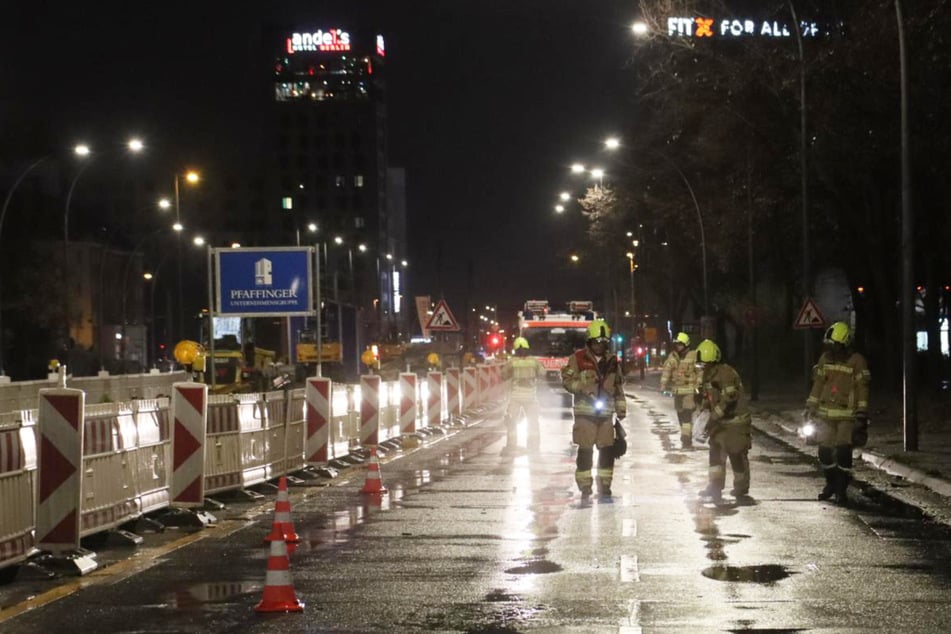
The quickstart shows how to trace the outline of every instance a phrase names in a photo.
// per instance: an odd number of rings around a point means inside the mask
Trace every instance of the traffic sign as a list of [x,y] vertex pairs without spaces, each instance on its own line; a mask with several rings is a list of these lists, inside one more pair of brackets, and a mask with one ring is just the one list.
[[806,298],[793,325],[795,329],[818,328],[824,328],[826,324],[825,319],[815,302],[812,298]]
[[426,330],[449,332],[456,332],[460,331],[459,325],[453,314],[444,300],[440,300],[437,304],[426,326]]

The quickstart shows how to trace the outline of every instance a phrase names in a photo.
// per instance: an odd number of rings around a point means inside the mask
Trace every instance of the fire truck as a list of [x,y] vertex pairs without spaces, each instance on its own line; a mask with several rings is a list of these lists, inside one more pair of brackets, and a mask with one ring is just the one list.
[[549,380],[560,380],[560,370],[567,364],[568,358],[575,350],[583,348],[586,342],[588,325],[599,316],[593,311],[593,301],[570,301],[567,305],[567,310],[553,311],[547,300],[528,300],[518,315],[519,335],[528,341],[531,355],[537,358],[547,370]]

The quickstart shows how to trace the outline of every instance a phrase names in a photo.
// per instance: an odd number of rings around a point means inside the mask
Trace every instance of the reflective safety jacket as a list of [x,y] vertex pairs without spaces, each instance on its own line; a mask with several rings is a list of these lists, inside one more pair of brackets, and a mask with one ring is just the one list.
[[816,409],[820,416],[828,420],[837,420],[854,419],[857,414],[867,414],[868,405],[870,374],[864,356],[858,353],[852,353],[845,359],[837,359],[831,353],[827,352],[822,354],[817,364],[813,369],[813,385],[806,403],[807,407]]
[[522,357],[516,356],[510,360],[511,370],[511,397],[520,400],[532,400],[536,398],[536,389],[539,379],[545,378],[546,370],[536,358],[527,356]]
[[623,389],[623,379],[617,357],[613,355],[606,355],[599,362],[587,347],[578,350],[569,357],[568,362],[562,369],[562,381],[564,389],[574,395],[574,412],[578,415],[606,417],[616,413],[626,415],[626,401]]
[[696,367],[697,359],[695,350],[686,350],[682,358],[675,350],[671,352],[664,364],[660,381],[660,391],[670,390],[676,396],[686,396],[685,407],[693,410],[693,398],[699,386],[700,375]]
[[724,424],[736,424],[751,425],[751,417],[742,382],[736,370],[726,363],[718,363],[703,372],[700,390],[700,408],[710,411],[710,427],[717,423]]

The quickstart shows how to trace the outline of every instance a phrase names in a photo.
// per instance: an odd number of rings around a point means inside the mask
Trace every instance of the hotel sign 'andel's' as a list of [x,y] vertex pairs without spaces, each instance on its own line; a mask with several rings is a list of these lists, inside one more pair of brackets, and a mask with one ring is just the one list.
[[[715,37],[736,38],[756,36],[763,37],[786,38],[794,35],[789,24],[779,21],[743,19],[732,18],[720,19],[705,17],[668,17],[667,22],[668,36],[677,36],[701,38],[711,38]],[[815,37],[829,33],[824,29],[814,22],[800,22],[800,29],[803,37]]]
[[331,52],[342,52],[351,50],[351,37],[349,32],[334,28],[325,31],[319,30],[313,32],[293,33],[286,39],[287,53],[292,54],[299,52],[314,52],[318,51]]

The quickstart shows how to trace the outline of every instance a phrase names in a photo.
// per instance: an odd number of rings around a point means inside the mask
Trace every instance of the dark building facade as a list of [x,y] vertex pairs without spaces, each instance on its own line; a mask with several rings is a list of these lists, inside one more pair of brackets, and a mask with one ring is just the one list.
[[[282,202],[282,224],[303,242],[321,244],[324,297],[338,304],[337,319],[345,319],[339,304],[353,308],[358,321],[357,352],[370,342],[398,339],[400,332],[401,298],[395,296],[405,283],[405,191],[388,171],[385,65],[386,55],[383,35],[349,30],[332,26],[306,30],[292,30],[275,34],[274,40],[279,49],[272,70],[275,123],[274,168]],[[335,322],[332,313],[324,324]],[[334,332],[327,332],[328,339],[335,339]]]

